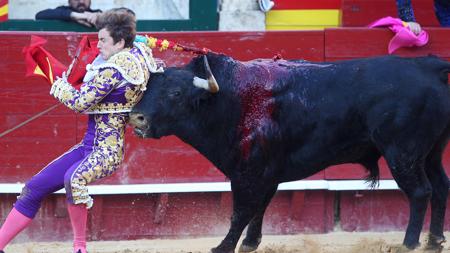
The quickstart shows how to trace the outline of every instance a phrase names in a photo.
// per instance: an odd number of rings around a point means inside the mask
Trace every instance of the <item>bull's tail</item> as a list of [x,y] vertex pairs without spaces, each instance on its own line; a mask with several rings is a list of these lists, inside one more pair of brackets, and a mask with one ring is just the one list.
[[366,183],[369,184],[370,189],[371,188],[375,188],[379,185],[380,173],[379,167],[378,164],[378,160],[381,156],[376,152],[370,152],[358,162],[365,167],[369,173],[368,174],[365,179]]
[[369,186],[372,190],[373,189],[379,186],[379,182],[380,178],[379,169],[377,168],[378,169],[370,170],[369,171],[369,176],[368,174],[365,178],[365,181]]

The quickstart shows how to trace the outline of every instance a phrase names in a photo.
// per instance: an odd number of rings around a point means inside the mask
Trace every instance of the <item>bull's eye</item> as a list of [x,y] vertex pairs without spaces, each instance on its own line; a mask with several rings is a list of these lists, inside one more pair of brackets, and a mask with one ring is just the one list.
[[175,91],[172,91],[168,94],[170,98],[176,98],[180,96],[181,94],[182,93],[178,90],[173,90]]

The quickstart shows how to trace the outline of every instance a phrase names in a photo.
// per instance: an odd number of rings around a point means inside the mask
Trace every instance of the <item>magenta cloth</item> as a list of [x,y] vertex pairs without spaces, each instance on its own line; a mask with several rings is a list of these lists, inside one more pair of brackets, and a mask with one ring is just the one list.
[[396,34],[394,36],[391,40],[388,46],[388,51],[390,55],[396,50],[401,47],[422,46],[428,43],[429,37],[426,31],[422,30],[419,35],[414,34],[406,24],[406,23],[401,20],[397,18],[390,17],[386,17],[378,20],[374,22],[369,25],[370,28],[379,27],[387,27]]

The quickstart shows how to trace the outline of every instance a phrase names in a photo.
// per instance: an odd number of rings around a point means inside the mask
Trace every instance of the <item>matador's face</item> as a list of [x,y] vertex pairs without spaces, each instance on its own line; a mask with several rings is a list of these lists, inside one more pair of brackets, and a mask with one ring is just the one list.
[[122,39],[116,43],[114,43],[114,41],[110,34],[110,32],[105,28],[104,28],[99,31],[98,36],[98,42],[97,46],[103,59],[108,60],[111,56],[125,48],[124,47],[125,43],[123,39]]

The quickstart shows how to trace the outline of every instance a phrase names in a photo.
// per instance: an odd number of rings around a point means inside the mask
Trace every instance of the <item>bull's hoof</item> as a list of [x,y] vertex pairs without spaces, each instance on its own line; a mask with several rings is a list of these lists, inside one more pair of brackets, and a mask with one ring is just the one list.
[[430,249],[427,247],[423,249],[423,252],[426,253],[442,253],[444,248],[443,246],[438,246],[440,247]]
[[242,244],[240,247],[238,252],[241,253],[253,252],[254,251],[258,248],[258,246],[250,245],[246,245]]
[[428,252],[434,252],[439,253],[443,251],[443,247],[442,244],[446,242],[446,240],[444,236],[437,236],[430,233],[428,236],[427,244],[425,248],[425,251]]
[[409,253],[414,251],[415,247],[413,248],[408,248],[407,246],[403,245],[397,245],[393,246],[390,246],[388,251],[386,252],[393,253]]
[[217,247],[216,248],[212,248],[210,251],[210,253],[234,253],[234,250],[227,250],[221,249]]
[[241,253],[251,252],[256,250],[261,242],[261,237],[258,237],[256,241],[257,242],[249,242],[246,240],[243,241],[240,247],[238,252]]
[[253,252],[254,251],[258,248],[258,245],[248,245],[242,244],[240,247],[238,252],[241,253]]
[[426,248],[430,248],[442,246],[442,244],[446,242],[446,240],[444,236],[437,236],[430,233],[428,236],[427,244]]

